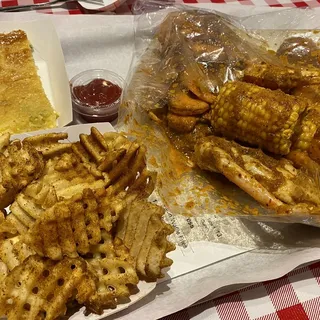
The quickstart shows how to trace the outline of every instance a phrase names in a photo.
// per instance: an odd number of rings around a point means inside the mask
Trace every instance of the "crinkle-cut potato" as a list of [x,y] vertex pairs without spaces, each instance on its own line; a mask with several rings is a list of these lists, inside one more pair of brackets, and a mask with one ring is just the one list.
[[165,223],[162,219],[164,213],[164,209],[160,207],[143,200],[138,200],[133,202],[120,214],[117,226],[116,238],[122,239],[124,245],[129,249],[129,253],[133,258],[137,272],[140,278],[148,280],[153,280],[162,277],[161,269],[170,266],[173,261],[166,257],[166,253],[174,250],[176,246],[167,240],[167,236],[174,232],[173,227]]
[[45,210],[44,206],[39,205],[31,198],[27,196],[22,193],[19,193],[14,202],[10,207],[10,214],[8,215],[6,220],[10,222],[17,229],[20,234],[23,234],[33,225],[37,218],[41,216]]
[[[103,135],[104,140],[109,149],[109,150],[113,150],[122,149],[128,150],[131,144],[131,141],[127,138],[126,138],[124,134],[116,132],[105,132]],[[92,132],[96,130],[94,129],[92,129]]]
[[72,151],[72,143],[62,143],[58,141],[64,140],[68,138],[68,134],[62,132],[60,133],[54,133],[42,134],[25,138],[24,141],[29,143],[34,146],[37,151],[41,152],[44,158],[48,159],[63,153]]
[[17,140],[15,140],[6,147],[5,146],[0,154],[0,209],[4,209],[6,207],[12,202],[17,194],[26,186],[35,179],[37,179],[42,173],[44,166],[44,161],[41,154],[37,150],[27,143],[23,143]]
[[1,286],[1,281],[5,275],[15,267],[19,265],[27,258],[36,253],[27,245],[21,241],[21,235],[18,235],[18,231],[12,223],[7,219],[6,219],[4,214],[0,211],[0,284]]
[[9,271],[5,263],[0,260],[0,285],[2,282],[8,274]]
[[4,212],[0,211],[0,241],[14,236],[18,234],[18,231],[14,225],[7,219],[6,218]]
[[101,230],[101,239],[99,243],[95,245],[90,245],[89,252],[82,257],[90,263],[96,260],[100,260],[106,258],[108,259],[117,258],[128,261],[133,262],[132,258],[129,254],[127,247],[125,247],[120,239],[114,239],[112,232],[108,232],[105,230]]
[[8,270],[12,270],[17,266],[21,264],[26,259],[31,255],[35,255],[35,251],[31,249],[28,245],[23,242],[22,239],[21,235],[2,240],[0,240],[0,260],[7,266]]
[[42,176],[37,180],[28,185],[16,198],[14,202],[10,207],[11,215],[10,213],[9,218],[21,234],[27,231],[38,217],[47,209],[52,207],[58,200],[69,199],[75,195],[81,194],[84,189],[88,188],[95,189],[104,188],[105,184],[103,180],[93,176],[77,158],[73,153],[64,153],[51,159],[47,160]]
[[[145,158],[146,149],[136,141],[131,141],[121,134],[115,133],[101,133],[93,127],[90,135],[80,135],[80,141],[75,143],[66,142],[67,134],[61,133],[40,135],[26,138],[23,142],[17,140],[10,143],[10,135],[0,135],[0,165],[0,204],[2,189],[12,193],[12,197],[5,199],[10,206],[8,215],[3,208],[0,212],[0,316],[5,315],[10,320],[56,319],[65,314],[71,303],[77,303],[86,307],[89,312],[102,314],[104,309],[115,308],[118,304],[128,302],[130,295],[135,292],[139,279],[153,281],[162,276],[161,269],[171,265],[172,261],[165,255],[175,247],[166,239],[173,229],[162,220],[164,210],[147,202],[148,196],[153,192],[154,186],[155,174],[147,170]],[[6,183],[10,179],[11,184]]]
[[98,277],[98,289],[95,295],[90,298],[89,308],[96,313],[101,313],[103,309],[110,308],[115,308],[117,304],[123,301],[130,296],[130,291],[129,287],[138,284],[139,279],[135,270],[132,257],[129,255],[129,251],[122,243],[121,239],[113,239],[113,234],[104,230],[101,233],[101,240],[98,245],[91,246],[88,254],[84,257],[91,267],[93,271]]
[[143,188],[147,190],[146,186],[151,185],[154,178],[154,174],[148,171],[146,167],[145,157],[146,151],[145,147],[135,141],[131,142],[123,136],[117,133],[110,133],[103,135],[95,128],[91,127],[91,135],[81,134],[79,142],[73,144],[73,150],[79,157],[84,164],[93,172],[102,173],[106,182],[107,192],[111,195],[117,194],[122,191],[127,190],[130,192]]
[[130,292],[129,285],[137,285],[139,281],[136,271],[133,265],[128,262],[118,258],[113,258],[111,259],[105,258],[103,259],[93,259],[90,264],[97,275],[99,279],[98,284],[98,288],[95,294],[91,297],[87,306],[96,313],[101,314],[105,308],[115,308],[117,304],[124,301],[124,299],[130,297]]
[[68,301],[76,300],[79,304],[85,304],[96,290],[96,280],[94,276],[88,269],[87,263],[82,258],[73,259],[69,257],[57,262],[34,255],[26,259],[23,263],[12,270],[5,278],[1,284],[0,289],[0,314],[7,316],[8,320],[13,320],[56,319],[65,314],[67,309],[66,305]]
[[105,190],[96,190],[95,194],[91,189],[85,189],[82,195],[75,196],[69,200],[59,202],[40,216],[26,234],[23,235],[23,241],[36,251],[40,256],[44,256],[54,260],[60,260],[63,256],[76,257],[80,254],[84,255],[88,253],[91,245],[97,245],[101,240],[101,236],[102,228],[109,232],[113,225],[113,216],[118,216],[124,206],[119,205],[113,206],[112,202],[105,202],[103,201],[106,196]]
[[30,185],[25,189],[24,193],[34,198],[41,197],[41,191],[43,187],[52,186],[57,194],[58,199],[67,199],[77,194],[81,194],[82,190],[86,188],[96,189],[97,188],[103,188],[105,185],[102,175],[98,176],[93,175],[79,160],[74,153],[64,153],[46,161],[45,168],[42,177]]

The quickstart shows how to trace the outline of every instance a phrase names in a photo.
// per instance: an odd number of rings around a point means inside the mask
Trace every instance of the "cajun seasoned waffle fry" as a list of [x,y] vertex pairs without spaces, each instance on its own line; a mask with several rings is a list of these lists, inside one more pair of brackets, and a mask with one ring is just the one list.
[[110,133],[103,135],[95,128],[93,127],[90,135],[80,134],[80,142],[73,144],[73,151],[77,154],[84,164],[90,167],[92,171],[102,172],[106,183],[107,191],[110,195],[119,193],[124,190],[130,191],[135,189],[151,180],[151,173],[147,171],[145,160],[146,149],[136,142],[131,142],[123,136],[116,133]]
[[137,272],[139,276],[148,280],[154,280],[162,276],[161,273],[161,268],[167,267],[172,264],[172,260],[166,257],[166,253],[167,253],[175,249],[175,246],[165,238],[173,232],[173,228],[162,220],[164,213],[164,209],[148,202],[140,200],[134,202],[120,215],[117,227],[116,237],[122,240],[124,244],[129,250],[129,254],[133,257]]
[[37,218],[39,218],[45,210],[45,208],[35,202],[31,197],[27,196],[22,193],[20,193],[16,198],[15,202],[10,206],[11,213],[8,216],[7,220],[14,225],[20,234],[25,233],[33,225]]
[[9,221],[6,218],[3,212],[0,211],[0,241],[4,239],[6,239],[13,236],[17,234],[18,232],[15,226]]
[[[6,137],[0,137],[0,148],[4,149],[1,156],[6,157],[14,151],[13,160],[18,164],[19,151],[29,161],[29,149],[39,157],[39,173],[21,182],[19,192],[10,201],[9,215],[0,211],[0,315],[5,315],[10,320],[55,319],[65,314],[71,302],[86,306],[88,311],[102,314],[105,308],[115,308],[118,304],[127,302],[139,281],[139,275],[149,280],[156,280],[161,274],[161,268],[168,266],[173,262],[164,255],[172,249],[172,245],[165,239],[172,231],[161,219],[163,212],[144,201],[152,192],[154,187],[154,174],[147,170],[145,159],[146,149],[137,142],[133,142],[118,133],[108,133],[103,135],[93,127],[90,135],[81,135],[79,143],[62,143],[68,136],[62,133],[42,135],[26,138],[23,143],[17,140],[10,144]],[[5,186],[0,179],[0,191]],[[121,233],[127,236],[123,239],[119,236]],[[38,165],[34,159],[34,168]],[[120,216],[120,227],[118,222]]]
[[124,299],[129,297],[130,291],[127,285],[136,285],[139,280],[134,267],[133,259],[129,254],[128,250],[122,243],[120,239],[114,239],[111,233],[104,230],[101,233],[101,240],[98,245],[90,246],[90,252],[85,257],[91,266],[93,271],[97,276],[99,280],[97,293],[91,298],[89,307],[96,313],[101,313],[104,308],[115,308],[118,302],[120,302]]
[[8,273],[8,269],[5,263],[3,263],[0,259],[0,283],[4,280]]
[[58,141],[63,140],[64,140],[68,138],[68,134],[66,133],[50,133],[46,134],[42,134],[25,138],[24,141],[29,143],[33,146],[34,146],[37,151],[41,152],[44,157],[47,158],[51,158],[62,153],[69,152],[72,150],[72,144],[70,143],[62,143]]
[[9,218],[19,231],[21,233],[26,232],[37,218],[47,209],[52,207],[58,200],[69,199],[75,195],[81,194],[84,189],[88,188],[95,189],[102,188],[106,185],[104,181],[92,175],[78,160],[74,154],[70,153],[64,153],[47,161],[41,178],[28,185],[18,196],[10,208],[11,213]]
[[27,233],[23,237],[24,242],[31,246],[40,256],[44,256],[54,260],[60,260],[64,256],[73,257],[77,257],[78,253],[84,255],[89,252],[90,245],[97,245],[101,240],[101,228],[105,228],[106,231],[110,231],[112,227],[112,214],[113,210],[109,207],[112,203],[103,204],[102,200],[106,196],[104,191],[94,193],[91,189],[84,189],[82,196],[75,196],[69,200],[60,202],[42,214]]
[[118,303],[130,296],[130,291],[127,285],[134,285],[138,284],[139,280],[134,267],[126,261],[116,258],[109,259],[105,258],[103,259],[98,259],[92,260],[91,265],[97,274],[99,279],[97,293],[90,298],[88,307],[95,312],[100,314],[106,308],[115,308]]
[[[43,181],[43,177],[38,180],[33,182],[26,187],[19,195],[23,196],[26,198],[28,198],[43,209],[46,209],[52,207],[58,200],[58,196],[56,190],[56,189],[53,184],[46,183]],[[18,203],[17,198],[16,200],[11,207],[11,211],[12,210],[13,206],[17,201]],[[59,193],[59,194],[61,198],[61,193]]]
[[7,267],[10,271],[20,264],[31,255],[35,254],[35,252],[27,245],[23,242],[21,240],[21,235],[3,240],[0,241],[0,260],[4,263],[5,263]]
[[119,215],[124,209],[127,203],[127,199],[126,198],[124,199],[121,197],[122,195],[110,198],[108,194],[106,193],[101,199],[101,208],[103,208],[104,209],[100,211],[100,227],[105,230],[110,230],[113,225],[118,219]]
[[111,232],[107,232],[103,229],[101,232],[101,240],[98,245],[90,246],[90,252],[85,257],[87,261],[91,262],[98,259],[102,259],[106,258],[111,259],[116,257],[122,260],[133,262],[132,258],[129,254],[127,247],[125,247],[120,239],[115,239]]
[[74,195],[82,193],[83,189],[88,188],[96,189],[97,188],[103,188],[105,184],[102,179],[102,176],[98,177],[92,174],[79,160],[75,154],[71,153],[65,153],[48,160],[45,167],[43,175],[40,179],[26,188],[25,193],[35,198],[43,186],[52,186],[57,194],[58,199],[66,199],[70,198]]
[[[7,219],[5,219],[4,215],[0,212],[0,260],[3,265],[5,265],[5,270],[10,271],[16,266],[20,264],[29,256],[35,253],[34,251],[29,248],[26,244],[21,241],[21,236],[19,235],[17,230],[11,222]],[[2,269],[0,265],[0,274]],[[1,281],[1,274],[0,279]]]
[[95,278],[88,270],[86,262],[79,258],[75,259],[65,258],[58,262],[42,258],[35,255],[30,257],[8,274],[3,281],[0,288],[0,314],[7,316],[8,320],[13,320],[56,319],[60,316],[65,314],[66,310],[66,305],[68,301],[76,300],[81,304],[86,303],[90,297],[96,290]]
[[107,132],[103,134],[103,137],[106,142],[107,145],[110,150],[124,149],[127,150],[129,149],[131,143],[123,134],[116,132]]
[[111,233],[112,232],[108,232],[105,230],[101,230],[101,239],[98,244],[92,245],[91,244],[87,254],[83,256],[88,262],[105,258],[111,259],[115,257],[116,257],[116,253],[115,248],[113,241],[113,237]]
[[41,154],[30,145],[27,143],[22,144],[20,141],[13,141],[10,145],[6,147],[2,153],[0,153],[0,209],[7,207],[14,199],[17,194],[26,186],[35,179],[37,179],[41,174],[44,167],[44,163]]

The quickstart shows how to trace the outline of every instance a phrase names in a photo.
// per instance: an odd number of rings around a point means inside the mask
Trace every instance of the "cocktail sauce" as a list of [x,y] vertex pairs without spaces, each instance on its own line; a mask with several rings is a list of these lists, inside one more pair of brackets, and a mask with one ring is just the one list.
[[96,78],[98,79],[94,79],[85,85],[80,85],[73,88],[73,92],[77,99],[81,101],[81,102],[89,107],[93,107],[106,106],[117,101],[121,97],[122,89],[118,85],[114,84],[110,81],[104,79],[100,79]]
[[74,76],[70,81],[70,86],[73,110],[77,115],[77,119],[86,121],[87,122],[112,122],[117,119],[123,89],[125,85],[124,80],[117,74],[111,71],[103,69],[90,69],[82,72]]

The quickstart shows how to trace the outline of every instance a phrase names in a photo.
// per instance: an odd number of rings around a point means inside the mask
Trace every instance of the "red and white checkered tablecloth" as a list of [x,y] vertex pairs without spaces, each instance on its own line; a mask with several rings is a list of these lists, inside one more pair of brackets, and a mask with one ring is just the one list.
[[320,261],[308,266],[294,270],[285,276],[276,280],[255,284],[227,295],[183,310],[179,312],[161,319],[162,320],[262,320],[320,320]]
[[309,7],[313,8],[316,7],[320,7],[320,0],[307,0],[303,1],[295,0],[176,0],[177,3],[188,4],[206,3],[221,4],[245,5],[263,6],[276,7]]
[[[88,10],[80,5],[76,0],[73,1],[67,3],[63,3],[63,2],[55,4],[53,8],[49,8],[38,10],[36,12],[42,13],[53,14],[66,15],[89,14],[132,14],[132,6],[135,0],[128,0],[124,2],[121,0],[116,1],[115,4],[111,5],[108,11]],[[26,5],[43,3],[47,3],[49,4],[51,0],[0,0],[0,7],[5,7],[21,5]]]
[[[183,4],[211,3],[216,4],[224,4],[241,5],[239,6],[247,5],[258,6],[281,7],[312,7],[310,8],[320,7],[320,0],[304,0],[306,1],[298,0],[175,0],[176,3]],[[63,14],[67,15],[80,14],[101,14],[105,12],[101,11],[96,11],[88,10],[84,8],[76,1],[66,4],[59,4],[57,8],[53,9],[47,9],[39,10],[39,12],[47,13],[52,14]],[[113,9],[112,13],[119,14],[132,14],[132,5],[135,0],[128,0],[124,3],[120,4],[117,4],[123,1],[118,0],[112,8]],[[40,3],[46,3],[51,1],[49,0],[0,0],[0,7],[4,7],[11,6],[27,4]]]
[[[212,299],[203,303],[190,307],[179,312],[161,319],[162,320],[279,320],[320,320],[320,262],[293,271],[281,278],[276,280],[255,284],[240,290],[216,299]],[[229,4],[243,6],[295,7],[320,7],[320,0],[216,0],[174,0],[178,3],[182,4],[211,3],[218,5],[221,4]],[[89,11],[83,8],[75,1],[66,5],[61,5],[57,8],[53,9],[40,10],[39,12],[54,14],[100,14],[104,12],[93,11]],[[37,3],[50,2],[50,0],[0,0],[0,7]],[[132,6],[135,0],[128,0],[123,4],[116,7],[112,14],[132,14]]]

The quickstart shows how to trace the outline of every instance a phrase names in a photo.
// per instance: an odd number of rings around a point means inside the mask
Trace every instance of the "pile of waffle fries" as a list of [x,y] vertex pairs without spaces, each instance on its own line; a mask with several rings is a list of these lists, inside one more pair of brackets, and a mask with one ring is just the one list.
[[160,269],[170,266],[173,261],[165,256],[176,247],[166,239],[173,231],[172,227],[163,221],[164,209],[148,202],[147,198],[153,192],[155,175],[146,168],[145,155],[146,149],[136,141],[131,141],[122,134],[110,132],[103,134],[92,126],[90,135],[81,134],[78,142],[69,143],[67,133],[52,133],[29,137],[22,141],[18,140],[10,141],[10,135],[0,136],[0,235],[0,315],[6,316],[8,320],[33,319],[56,319],[66,314],[69,306],[79,305],[86,307],[87,312],[102,314],[104,309],[115,308],[118,304],[128,302],[131,294],[135,291],[139,280],[154,281],[163,276]]

